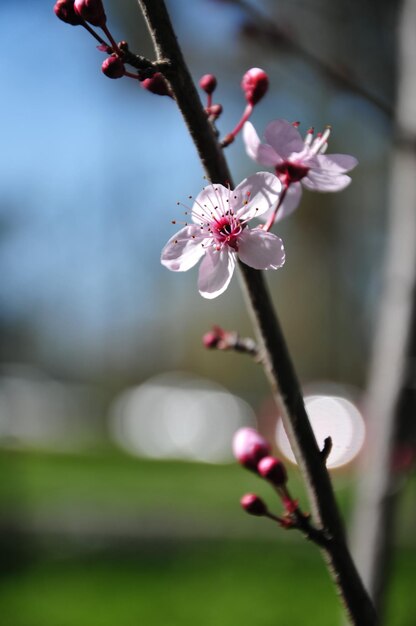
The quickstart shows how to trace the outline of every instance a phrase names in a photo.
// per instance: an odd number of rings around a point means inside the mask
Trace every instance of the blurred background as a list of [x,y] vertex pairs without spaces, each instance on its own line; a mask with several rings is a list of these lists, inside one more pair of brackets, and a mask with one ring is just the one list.
[[[1,58],[0,251],[0,604],[5,626],[99,626],[145,624],[237,626],[250,616],[254,626],[285,623],[332,626],[340,619],[338,601],[318,552],[300,538],[242,514],[237,501],[247,490],[263,494],[277,514],[280,506],[260,481],[231,462],[231,437],[240,425],[256,425],[276,443],[276,415],[261,368],[244,355],[204,350],[201,337],[214,323],[250,336],[252,332],[236,277],[225,294],[212,302],[199,297],[195,271],[174,275],[160,265],[160,251],[174,231],[171,220],[181,218],[176,202],[196,194],[204,184],[202,168],[173,101],[145,92],[134,79],[110,80],[100,72],[103,56],[86,30],[61,23],[53,13],[53,2],[1,0],[0,7]],[[170,0],[168,8],[194,78],[213,72],[219,83],[213,99],[225,108],[217,126],[223,136],[235,126],[245,105],[239,82],[248,67],[262,67],[270,76],[270,91],[251,117],[260,135],[270,119],[300,120],[300,131],[332,125],[329,153],[350,153],[360,160],[350,187],[338,194],[304,193],[300,209],[276,230],[284,240],[288,259],[283,269],[266,276],[306,395],[331,401],[332,437],[342,431],[333,475],[340,504],[348,520],[351,515],[356,475],[353,457],[362,444],[362,395],[367,383],[374,328],[379,304],[387,233],[387,200],[397,74],[396,27],[400,3],[390,1],[262,0],[242,2]],[[401,500],[388,605],[388,625],[412,626],[416,611],[414,558],[416,509],[409,480]],[[116,40],[126,39],[134,52],[154,57],[137,2],[105,0],[108,24]],[[239,137],[226,151],[236,182],[257,171]],[[288,463],[292,489],[308,508],[296,467]]]

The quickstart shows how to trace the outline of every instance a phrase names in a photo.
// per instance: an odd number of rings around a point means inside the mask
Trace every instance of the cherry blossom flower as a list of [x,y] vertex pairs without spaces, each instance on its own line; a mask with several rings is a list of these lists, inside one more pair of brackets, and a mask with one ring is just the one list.
[[268,124],[265,131],[266,144],[261,142],[253,126],[249,121],[244,124],[243,135],[247,153],[251,158],[264,165],[273,167],[283,186],[279,204],[270,212],[262,217],[268,221],[265,230],[269,229],[273,223],[290,214],[299,204],[302,192],[302,186],[310,190],[325,192],[333,192],[342,190],[351,182],[351,178],[345,174],[357,165],[357,160],[352,156],[341,154],[324,155],[330,133],[330,126],[322,133],[318,133],[314,139],[314,129],[309,129],[304,140],[297,129],[298,124],[292,124],[285,120],[275,120]]
[[249,229],[246,224],[254,218],[264,214],[277,203],[282,186],[278,178],[272,174],[265,172],[260,172],[244,180],[233,190],[218,184],[209,184],[198,194],[190,211],[193,224],[187,224],[168,241],[162,252],[161,263],[172,271],[186,271],[191,268],[204,256],[199,271],[198,286],[200,295],[211,300],[225,291],[231,280],[237,258],[254,269],[278,269],[283,265],[285,258],[284,248],[280,238],[259,228]]

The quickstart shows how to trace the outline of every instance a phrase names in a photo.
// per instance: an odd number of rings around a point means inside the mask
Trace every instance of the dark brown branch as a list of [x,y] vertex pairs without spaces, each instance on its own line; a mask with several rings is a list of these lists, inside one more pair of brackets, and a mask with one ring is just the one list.
[[[376,626],[376,617],[373,607],[354,565],[346,545],[343,527],[326,467],[323,461],[306,413],[300,388],[263,276],[260,272],[239,263],[240,272],[252,319],[260,344],[264,349],[264,364],[276,401],[280,408],[288,436],[302,472],[306,481],[315,521],[329,539],[325,552],[335,582],[343,599],[351,620],[356,626]],[[144,15],[153,40],[158,61],[167,60],[164,75],[169,84],[191,134],[208,177],[213,182],[233,185],[225,159],[204,111],[180,49],[163,0],[138,0]]]

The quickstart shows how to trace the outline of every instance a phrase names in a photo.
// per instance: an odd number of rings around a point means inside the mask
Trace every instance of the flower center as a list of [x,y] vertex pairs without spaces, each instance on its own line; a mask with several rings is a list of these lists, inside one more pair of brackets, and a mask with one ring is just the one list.
[[231,248],[237,249],[237,240],[242,231],[242,227],[240,221],[230,214],[231,215],[225,215],[220,218],[215,220],[213,231],[214,238],[218,244],[228,244]]
[[276,166],[275,169],[277,177],[279,178],[283,185],[287,186],[294,182],[298,182],[306,176],[310,168],[299,164],[288,161],[284,161]]

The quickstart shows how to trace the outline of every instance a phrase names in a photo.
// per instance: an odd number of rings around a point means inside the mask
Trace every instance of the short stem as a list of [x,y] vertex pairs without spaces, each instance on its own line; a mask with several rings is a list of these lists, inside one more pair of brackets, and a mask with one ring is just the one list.
[[265,232],[270,230],[270,229],[273,225],[275,221],[278,211],[282,204],[287,192],[289,187],[288,183],[283,184],[283,188],[278,201],[277,205],[264,227]]
[[81,25],[97,40],[100,44],[109,48],[111,48],[107,42],[97,34],[94,30],[87,22],[83,21]]
[[222,146],[225,147],[232,143],[234,139],[240,131],[245,123],[249,118],[253,110],[253,104],[248,103],[239,122],[237,124],[235,128],[229,133],[226,136],[222,143]]
[[118,56],[122,58],[123,57],[123,53],[114,39],[106,24],[105,24],[101,27],[102,29],[109,39],[113,48],[113,50]]
[[124,76],[137,80],[139,80],[139,79],[138,75],[128,71],[125,71],[124,74]]
[[266,517],[270,519],[279,523],[279,525],[284,525],[285,521],[284,519],[271,513],[272,512],[267,511],[264,515],[264,517]]

